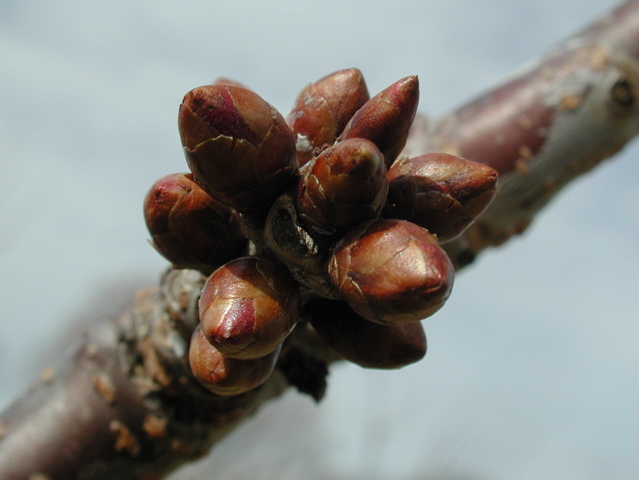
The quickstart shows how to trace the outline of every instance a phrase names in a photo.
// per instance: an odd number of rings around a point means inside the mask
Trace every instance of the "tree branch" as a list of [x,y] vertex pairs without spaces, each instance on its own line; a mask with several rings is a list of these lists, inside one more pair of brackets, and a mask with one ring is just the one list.
[[463,236],[445,246],[458,268],[468,264],[486,247],[500,245],[514,235],[524,232],[535,216],[568,182],[585,173],[623,148],[639,131],[639,119],[636,94],[639,88],[639,2],[629,1],[585,30],[569,38],[504,83],[439,120],[432,122],[422,116],[416,120],[405,153],[413,155],[429,151],[448,151],[494,167],[500,174],[498,193],[488,209]]
[[[191,333],[197,324],[197,302],[204,278],[193,270],[168,270],[157,287],[140,292],[132,309],[116,320],[92,326],[69,357],[42,378],[0,416],[0,479],[53,479],[160,478],[183,463],[204,455],[214,444],[266,402],[293,385],[319,399],[323,395],[326,367],[337,358],[302,323],[286,341],[274,375],[262,387],[241,395],[220,398],[201,387],[191,374],[186,356]],[[550,52],[515,77],[434,123],[418,115],[404,153],[411,156],[433,151],[450,151],[496,168],[501,174],[497,197],[481,218],[461,237],[445,246],[460,269],[488,246],[499,245],[525,230],[539,210],[567,183],[617,152],[638,133],[639,121],[635,97],[639,87],[639,1],[632,0]]]

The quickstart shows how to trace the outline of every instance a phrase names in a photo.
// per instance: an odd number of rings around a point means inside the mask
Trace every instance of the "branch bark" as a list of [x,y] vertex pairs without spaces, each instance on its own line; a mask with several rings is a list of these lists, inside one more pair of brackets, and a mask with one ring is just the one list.
[[636,22],[639,17],[639,2],[629,1],[591,26],[576,34],[530,64],[512,78],[441,119],[433,122],[422,116],[413,125],[412,136],[405,150],[410,156],[429,151],[448,151],[488,165],[500,172],[498,193],[490,207],[463,236],[446,245],[446,249],[458,268],[468,264],[485,248],[502,244],[514,235],[524,232],[538,212],[568,183],[616,153],[638,133],[639,125],[636,103],[639,84],[639,29]]
[[[266,402],[293,386],[319,400],[324,392],[327,367],[337,358],[301,324],[287,340],[274,375],[265,385],[253,391],[233,397],[217,397],[201,387],[191,375],[186,358],[190,336],[197,323],[197,301],[204,277],[192,270],[168,270],[156,287],[141,291],[130,310],[117,319],[89,327],[71,353],[58,367],[46,370],[42,378],[0,416],[0,478],[8,480],[63,479],[160,478],[182,464],[206,454],[213,445]],[[448,151],[490,165],[502,174],[494,203],[463,236],[445,246],[459,270],[488,247],[500,245],[523,230],[564,185],[620,150],[639,130],[636,94],[639,89],[639,0],[632,0],[562,44],[501,85],[436,122],[418,115],[404,153],[411,156],[434,151]]]

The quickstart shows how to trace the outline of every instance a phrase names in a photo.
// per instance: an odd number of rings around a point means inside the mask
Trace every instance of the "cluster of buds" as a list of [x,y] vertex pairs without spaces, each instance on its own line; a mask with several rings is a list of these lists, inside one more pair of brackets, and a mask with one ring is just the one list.
[[355,68],[334,73],[303,89],[287,119],[254,92],[233,82],[223,81],[194,89],[185,96],[179,111],[179,129],[190,173],[165,176],[152,187],[145,200],[145,216],[154,247],[176,267],[196,269],[208,276],[199,301],[200,322],[191,339],[189,359],[193,374],[206,388],[219,395],[237,395],[263,384],[273,372],[284,343],[295,328],[304,328],[342,358],[368,368],[398,368],[417,361],[426,353],[426,337],[420,321],[441,309],[452,291],[454,268],[440,244],[461,234],[488,205],[495,191],[497,175],[494,169],[442,152],[411,158],[401,156],[418,106],[419,92],[417,76],[405,77],[371,98],[361,73]]

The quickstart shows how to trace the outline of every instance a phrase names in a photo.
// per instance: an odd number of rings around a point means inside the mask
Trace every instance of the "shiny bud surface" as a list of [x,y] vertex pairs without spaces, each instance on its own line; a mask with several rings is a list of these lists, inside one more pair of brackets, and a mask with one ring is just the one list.
[[298,288],[288,271],[283,265],[261,257],[242,257],[229,262],[214,272],[204,285],[199,302],[200,320],[204,334],[209,342],[228,357],[242,359],[250,359],[262,357],[277,349],[296,324],[299,315],[300,301]]
[[189,165],[195,180],[212,196],[241,212],[250,212],[266,209],[293,179],[298,168],[294,137],[280,113],[255,93],[247,89],[233,85],[217,84],[197,88],[186,94],[180,107],[178,120],[181,139]]
[[410,128],[412,124],[416,113],[419,100],[419,82],[417,76],[409,76],[398,81],[373,97],[357,111],[349,122],[340,136],[340,140],[351,138],[365,138],[375,143],[385,156],[388,168],[405,146]]
[[206,388],[215,394],[224,396],[237,395],[255,389],[266,381],[271,375],[274,369],[280,349],[279,348],[267,356],[251,360],[240,360],[227,357],[208,342],[199,326],[193,333],[189,348],[189,364],[194,377]]
[[343,299],[358,313],[369,320],[385,324],[400,324],[418,321],[432,315],[444,305],[452,290],[454,273],[451,262],[434,237],[426,230],[410,222],[399,220],[377,220],[352,231],[338,243],[329,262],[329,276]]
[[238,218],[231,209],[212,198],[195,183],[189,174],[172,174],[159,179],[149,191],[144,201],[144,213],[147,227],[152,237],[152,245],[176,267],[196,269],[207,275],[227,261],[240,255],[246,244],[246,239],[242,233]]
[[332,145],[350,119],[361,106],[370,98],[362,73],[357,69],[346,69],[335,72],[304,88],[297,98],[294,106],[287,119],[288,123],[296,138],[298,156],[301,165],[307,163],[323,146]]
[[485,165],[445,153],[432,153],[417,157],[400,159],[391,167],[388,174],[390,182],[388,201],[383,216],[408,220],[427,229],[438,237],[439,242],[445,242],[453,239],[462,233],[489,205],[495,194],[498,175],[496,171]]
[[376,218],[384,205],[388,190],[388,177],[383,155],[372,142],[358,137],[340,142],[322,152],[315,160],[311,168],[301,180],[298,190],[297,202],[300,219],[308,226],[320,233],[330,235],[357,224]]

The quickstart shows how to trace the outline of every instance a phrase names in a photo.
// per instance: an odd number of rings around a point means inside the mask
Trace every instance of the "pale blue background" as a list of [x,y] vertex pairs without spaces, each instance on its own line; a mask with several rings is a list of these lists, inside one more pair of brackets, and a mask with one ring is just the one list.
[[[148,244],[141,211],[142,196],[158,176],[186,169],[176,128],[176,112],[184,92],[225,75],[247,84],[286,114],[301,86],[335,70],[355,66],[363,70],[372,94],[410,73],[421,76],[421,111],[435,115],[447,111],[512,72],[538,53],[615,4],[614,0],[341,1],[50,1],[0,1],[0,405],[4,405],[22,391],[81,325],[77,318],[108,313],[122,304],[119,291],[154,282],[165,263]],[[334,369],[326,402],[318,406],[294,393],[267,409],[203,463],[185,470],[179,478],[201,478],[208,473],[206,462],[219,461],[219,478],[320,479],[395,479],[426,478],[518,480],[637,479],[639,475],[639,333],[638,311],[639,171],[636,145],[568,188],[524,236],[498,251],[487,252],[473,268],[459,275],[451,301],[438,315],[426,321],[430,349],[425,361],[399,372],[365,371],[351,365]]]

